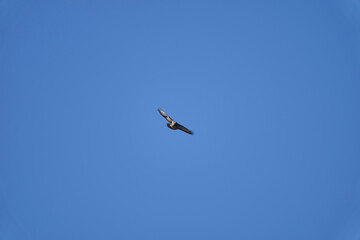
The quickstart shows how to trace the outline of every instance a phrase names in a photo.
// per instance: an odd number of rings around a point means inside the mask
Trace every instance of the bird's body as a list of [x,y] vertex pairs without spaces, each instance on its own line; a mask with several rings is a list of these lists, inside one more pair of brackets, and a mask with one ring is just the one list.
[[193,132],[188,129],[185,127],[181,125],[169,117],[163,110],[159,109],[158,110],[160,113],[169,123],[167,123],[167,125],[170,129],[175,130],[179,129],[189,134],[193,135]]
[[169,128],[173,130],[176,130],[176,128],[172,127],[169,123],[166,124],[168,127]]
[[171,129],[174,130],[178,129],[175,127],[176,123],[177,122],[172,122],[174,123],[169,123],[165,124]]

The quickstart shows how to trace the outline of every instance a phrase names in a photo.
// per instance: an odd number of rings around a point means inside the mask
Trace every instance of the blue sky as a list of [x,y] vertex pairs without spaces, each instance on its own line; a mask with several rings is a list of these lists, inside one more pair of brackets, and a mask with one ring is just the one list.
[[[0,239],[278,239],[360,239],[360,126],[360,5],[359,1],[310,1],[64,1],[53,3],[38,1],[0,1]],[[159,106],[173,118],[195,132],[194,136],[168,129],[165,121],[156,110]]]

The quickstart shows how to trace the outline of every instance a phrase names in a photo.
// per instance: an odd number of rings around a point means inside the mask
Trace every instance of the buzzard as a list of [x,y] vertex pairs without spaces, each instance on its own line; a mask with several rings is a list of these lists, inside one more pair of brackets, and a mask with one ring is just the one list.
[[159,108],[158,110],[160,113],[169,123],[167,123],[167,126],[171,129],[175,130],[179,129],[187,133],[192,135],[194,134],[193,131],[191,131],[185,127],[181,125],[169,117],[163,110]]

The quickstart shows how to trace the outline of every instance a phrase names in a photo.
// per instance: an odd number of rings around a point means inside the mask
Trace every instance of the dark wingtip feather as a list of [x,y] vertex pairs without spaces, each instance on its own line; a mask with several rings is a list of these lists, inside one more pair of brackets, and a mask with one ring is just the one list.
[[187,131],[183,131],[191,135],[194,135],[194,132],[190,130],[187,129]]

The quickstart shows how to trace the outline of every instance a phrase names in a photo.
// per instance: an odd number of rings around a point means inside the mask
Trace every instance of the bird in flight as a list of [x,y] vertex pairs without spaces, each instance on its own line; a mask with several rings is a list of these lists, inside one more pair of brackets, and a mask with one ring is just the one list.
[[179,129],[189,134],[193,135],[194,133],[194,132],[181,125],[172,119],[161,109],[160,108],[158,109],[159,113],[170,123],[167,123],[167,126],[171,129],[175,130]]

